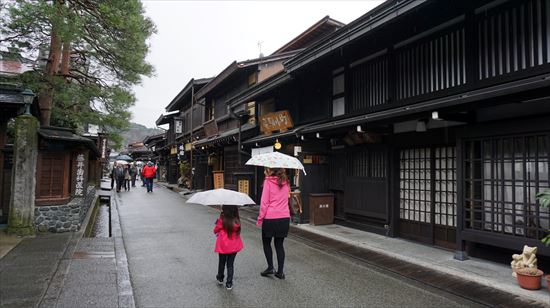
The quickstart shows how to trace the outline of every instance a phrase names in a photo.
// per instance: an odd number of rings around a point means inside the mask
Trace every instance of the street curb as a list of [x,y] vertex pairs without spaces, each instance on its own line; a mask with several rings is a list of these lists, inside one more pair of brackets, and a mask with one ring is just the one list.
[[98,198],[97,191],[80,228],[77,232],[72,232],[71,236],[66,245],[62,257],[58,262],[52,278],[38,304],[38,307],[54,307],[62,291],[65,279],[69,271],[72,256],[75,251],[79,241],[81,240],[90,221],[90,218],[93,211],[93,207],[97,202]]
[[112,235],[114,240],[116,264],[118,297],[118,307],[126,307],[135,308],[135,302],[131,280],[128,265],[129,267],[120,221],[120,216],[118,210],[119,200],[115,195],[111,199],[115,206],[111,206],[111,213]]

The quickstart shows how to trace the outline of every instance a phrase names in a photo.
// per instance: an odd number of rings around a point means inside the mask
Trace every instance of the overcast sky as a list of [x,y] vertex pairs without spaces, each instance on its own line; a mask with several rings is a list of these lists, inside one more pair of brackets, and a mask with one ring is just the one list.
[[156,25],[158,32],[150,40],[151,49],[147,59],[156,69],[155,77],[144,79],[142,85],[134,88],[137,101],[132,109],[134,122],[151,127],[155,126],[155,120],[164,112],[164,108],[181,90],[191,78],[213,77],[235,60],[239,61],[257,58],[260,52],[258,42],[262,42],[261,51],[264,55],[268,55],[301,33],[326,15],[347,24],[384,1],[209,1],[163,0],[142,0],[146,9],[146,15],[150,17]]

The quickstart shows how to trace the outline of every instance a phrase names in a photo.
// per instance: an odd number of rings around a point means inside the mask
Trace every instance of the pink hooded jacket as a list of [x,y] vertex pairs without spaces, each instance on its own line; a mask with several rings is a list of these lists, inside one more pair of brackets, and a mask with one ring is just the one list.
[[261,199],[260,212],[257,221],[257,225],[261,226],[264,219],[268,219],[289,218],[290,216],[288,201],[290,190],[288,182],[284,183],[282,187],[279,187],[277,177],[273,176],[269,176],[265,178],[263,188]]
[[235,230],[229,238],[227,231],[223,227],[222,219],[218,218],[215,225],[214,232],[217,237],[215,247],[215,252],[222,254],[231,254],[239,252],[243,249],[243,243],[240,236],[237,232],[241,227],[235,223],[233,230]]

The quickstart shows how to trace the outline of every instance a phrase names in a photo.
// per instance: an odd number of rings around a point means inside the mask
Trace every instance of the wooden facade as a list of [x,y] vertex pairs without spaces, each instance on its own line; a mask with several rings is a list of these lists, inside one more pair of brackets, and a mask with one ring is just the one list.
[[293,154],[293,148],[300,147],[302,161],[308,156],[328,158],[317,164],[305,164],[308,176],[301,188],[304,203],[309,193],[332,192],[335,197],[335,215],[337,222],[384,234],[402,237],[458,251],[458,257],[466,250],[473,253],[477,244],[520,250],[523,244],[538,246],[540,254],[550,256],[550,251],[538,241],[547,234],[550,221],[548,211],[539,207],[534,197],[536,193],[548,187],[548,130],[550,71],[550,2],[546,0],[506,1],[388,1],[332,35],[314,44],[285,63],[285,71],[234,97],[227,103],[235,109],[253,101],[261,115],[262,104],[275,105],[275,111],[288,109],[296,126],[288,133],[276,133],[271,136],[257,136],[243,142],[247,148],[261,147],[282,140],[286,154]]
[[99,185],[99,176],[101,172],[101,164],[99,163],[100,153],[97,146],[97,141],[92,139],[80,136],[70,129],[53,127],[45,127],[39,129],[39,143],[36,175],[35,206],[65,204],[75,197],[84,197],[87,191],[88,185]]

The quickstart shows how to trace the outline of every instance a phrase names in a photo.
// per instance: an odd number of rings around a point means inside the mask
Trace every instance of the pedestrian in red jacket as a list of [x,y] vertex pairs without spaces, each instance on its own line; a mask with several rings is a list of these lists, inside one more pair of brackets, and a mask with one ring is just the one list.
[[215,250],[219,255],[219,261],[218,274],[215,276],[219,284],[223,284],[225,265],[227,265],[227,272],[226,289],[231,290],[233,286],[234,262],[237,253],[243,249],[243,244],[240,235],[241,227],[239,215],[237,206],[231,205],[223,205],[220,217],[217,219],[214,231],[217,237],[215,246]]
[[142,171],[142,174],[145,179],[147,188],[147,192],[153,192],[153,180],[156,174],[156,168],[153,164],[153,163],[149,161]]

